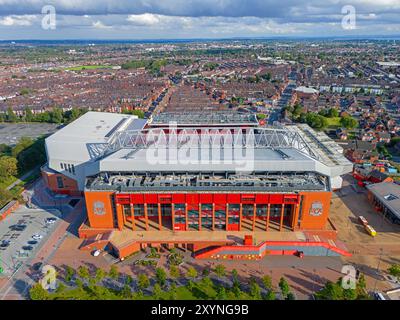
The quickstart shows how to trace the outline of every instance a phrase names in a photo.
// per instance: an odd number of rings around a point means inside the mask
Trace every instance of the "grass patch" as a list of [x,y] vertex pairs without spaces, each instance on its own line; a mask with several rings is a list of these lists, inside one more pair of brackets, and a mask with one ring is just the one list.
[[328,124],[328,128],[340,128],[341,126],[340,119],[342,118],[338,117],[334,117],[332,118],[326,118]]

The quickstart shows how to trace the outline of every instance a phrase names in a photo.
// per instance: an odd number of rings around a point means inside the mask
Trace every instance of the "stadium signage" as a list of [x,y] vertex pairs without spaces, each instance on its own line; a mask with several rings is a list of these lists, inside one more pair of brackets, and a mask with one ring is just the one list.
[[104,215],[106,213],[104,203],[100,201],[97,201],[93,203],[93,211],[95,215]]
[[313,202],[310,209],[310,215],[313,216],[321,216],[323,212],[323,204],[320,202]]

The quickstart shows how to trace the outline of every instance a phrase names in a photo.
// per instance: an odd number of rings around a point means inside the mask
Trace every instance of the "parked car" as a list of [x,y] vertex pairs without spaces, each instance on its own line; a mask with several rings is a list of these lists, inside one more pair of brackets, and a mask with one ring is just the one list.
[[35,263],[32,267],[34,271],[40,271],[43,265],[43,264],[42,262],[39,262]]
[[6,248],[10,245],[10,241],[6,240],[3,240],[0,245],[0,247],[5,248]]
[[23,231],[25,230],[27,226],[25,225],[14,225],[10,226],[10,229],[13,231]]
[[29,246],[30,245],[35,245],[39,242],[35,240],[31,240],[27,242]]
[[29,251],[33,250],[33,246],[31,246],[27,245],[29,246],[24,246],[21,248],[25,251]]
[[94,252],[92,253],[94,257],[96,257],[100,255],[101,251],[99,250],[94,250],[96,251],[92,251]]
[[382,293],[378,292],[374,292],[373,295],[375,300],[387,300]]
[[40,240],[44,237],[42,235],[38,234],[34,234],[32,237],[33,240]]
[[57,220],[57,218],[47,218],[45,222],[47,224],[54,224]]

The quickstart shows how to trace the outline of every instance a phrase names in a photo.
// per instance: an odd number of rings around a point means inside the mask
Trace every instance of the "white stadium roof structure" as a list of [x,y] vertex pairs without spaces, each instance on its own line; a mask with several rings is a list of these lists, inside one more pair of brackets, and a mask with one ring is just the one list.
[[[235,161],[244,159],[233,152],[229,153],[226,149],[240,147],[246,152],[251,152],[253,162],[252,171],[264,174],[270,172],[289,173],[304,172],[317,173],[330,179],[331,188],[340,188],[342,180],[339,176],[352,171],[352,164],[344,157],[342,148],[323,133],[316,132],[306,125],[293,125],[283,126],[239,128],[235,125],[218,127],[201,127],[202,137],[198,139],[199,127],[172,129],[168,127],[145,128],[146,121],[135,117],[117,114],[90,112],[45,140],[48,156],[48,168],[62,173],[78,181],[81,189],[83,188],[86,177],[97,175],[102,172],[113,172],[119,174],[133,174],[137,172],[193,173],[210,172],[232,172],[240,170]],[[184,165],[179,161],[166,157],[166,163],[150,163],[148,156],[150,151],[162,152],[168,150],[167,154],[175,154],[187,148],[214,151],[219,150],[221,162],[201,161],[197,158],[201,152],[195,152],[186,159],[188,163]],[[76,174],[61,169],[61,162],[75,164]]]

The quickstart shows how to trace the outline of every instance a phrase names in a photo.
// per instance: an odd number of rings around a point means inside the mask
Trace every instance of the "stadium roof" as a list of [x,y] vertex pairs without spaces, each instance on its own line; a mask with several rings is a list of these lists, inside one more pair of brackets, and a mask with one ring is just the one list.
[[258,126],[258,121],[256,115],[252,113],[244,113],[222,112],[208,112],[210,113],[202,112],[166,112],[153,116],[149,123],[149,125],[154,126],[168,126],[172,122],[176,122],[180,126],[194,126],[203,125],[207,126],[214,125],[231,125],[229,126],[238,125]]
[[[344,157],[342,148],[323,133],[316,132],[306,125],[293,125],[269,127],[240,127],[235,122],[222,126],[202,126],[201,140],[192,139],[198,134],[199,126],[184,127],[173,130],[168,127],[145,128],[146,120],[139,119],[135,116],[109,113],[89,112],[46,139],[49,168],[77,180],[82,188],[85,177],[95,175],[101,172],[154,172],[158,171],[187,172],[201,171],[206,172],[240,171],[271,172],[315,172],[333,178],[352,171],[353,164]],[[166,163],[153,162],[147,155],[155,150],[158,152],[169,151],[179,155],[176,162],[166,158]],[[209,161],[199,161],[196,157],[196,147],[203,152],[209,150],[213,155],[217,154],[217,162]],[[226,151],[237,147],[246,153],[245,157],[239,154],[233,154]],[[189,157],[181,153],[188,147],[192,152]],[[66,164],[75,166],[72,171],[65,170]],[[187,160],[187,164],[183,165],[181,159]],[[212,115],[203,117],[212,120]],[[246,157],[250,152],[250,158]],[[172,117],[170,113],[167,117]]]

